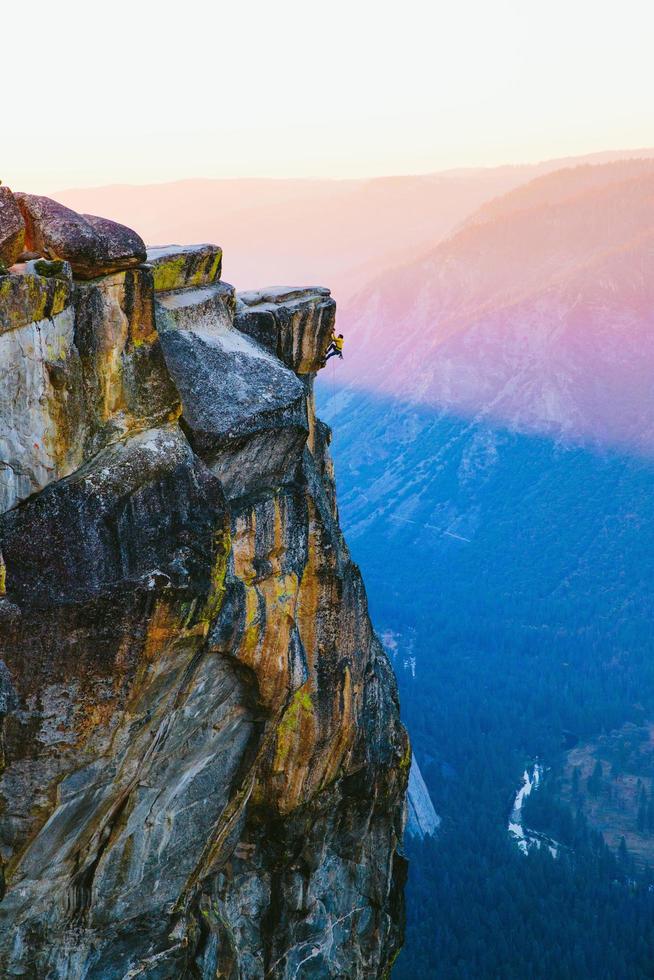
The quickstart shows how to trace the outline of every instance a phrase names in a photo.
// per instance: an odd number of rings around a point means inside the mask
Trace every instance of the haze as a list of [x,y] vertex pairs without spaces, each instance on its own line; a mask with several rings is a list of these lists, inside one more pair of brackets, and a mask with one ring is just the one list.
[[[3,45],[4,88],[12,93],[3,106],[2,180],[13,187],[39,192],[118,182],[146,183],[192,177],[303,176],[336,177],[431,172],[450,167],[525,162],[616,147],[651,146],[653,128],[651,39],[654,34],[654,9],[648,0],[623,0],[622,4],[557,0],[545,5],[508,0],[389,4],[335,1],[321,8],[294,0],[270,4],[244,2],[227,6],[200,2],[181,10],[176,4],[116,1],[101,22],[88,17],[88,5],[72,0],[63,7],[40,3],[30,6],[28,38],[24,12],[14,5],[4,13],[4,36],[22,41]],[[60,35],[65,17],[68,45],[55,51],[52,38]]]

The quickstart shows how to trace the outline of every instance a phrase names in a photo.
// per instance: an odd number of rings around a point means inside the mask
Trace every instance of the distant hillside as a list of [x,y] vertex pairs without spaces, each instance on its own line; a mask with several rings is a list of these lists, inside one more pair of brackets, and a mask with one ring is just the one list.
[[414,259],[452,231],[484,203],[541,174],[545,174],[566,164],[638,154],[654,156],[654,149],[622,153],[597,154],[568,161],[547,161],[535,165],[457,170],[429,175],[357,180],[191,180],[147,186],[116,186],[64,191],[54,196],[78,211],[103,214],[136,228],[149,244],[213,240],[224,247],[226,256],[225,277],[243,290],[266,283],[322,283],[329,285],[343,310],[350,295],[381,271]]
[[[654,715],[654,590],[654,164],[632,161],[558,170],[487,203],[436,246],[366,284],[341,315],[346,360],[329,364],[319,389],[319,413],[331,426],[340,511],[352,552],[364,571],[374,622],[386,641],[399,675],[402,708],[430,796],[442,821],[437,842],[409,840],[409,934],[394,973],[398,980],[441,975],[443,963],[453,964],[447,977],[505,977],[505,963],[517,964],[514,975],[601,977],[649,975],[634,963],[642,937],[651,939],[653,876],[636,881],[629,856],[611,857],[584,822],[549,794],[570,743],[595,746],[602,731],[647,730]],[[538,757],[548,770],[545,786],[532,796],[543,818],[536,827],[568,848],[554,861],[546,848],[525,857],[506,833],[509,814],[526,765]],[[646,840],[634,769],[625,769],[624,793],[607,780],[604,812],[585,807],[591,826],[605,830],[613,847],[623,833],[636,854]]]
[[564,170],[535,181],[483,207],[461,229],[418,260],[374,280],[350,303],[345,324],[348,341],[346,360],[339,367],[339,382],[472,417],[479,416],[520,429],[654,450],[654,244],[654,163],[630,160],[618,164]]
[[614,183],[621,183],[630,178],[642,176],[651,173],[653,161],[650,154],[644,153],[642,157],[612,161],[599,166],[597,161],[559,169],[535,178],[486,203],[468,219],[468,223],[478,223],[509,214],[515,211],[540,205],[554,205],[573,198],[580,193],[584,193]]

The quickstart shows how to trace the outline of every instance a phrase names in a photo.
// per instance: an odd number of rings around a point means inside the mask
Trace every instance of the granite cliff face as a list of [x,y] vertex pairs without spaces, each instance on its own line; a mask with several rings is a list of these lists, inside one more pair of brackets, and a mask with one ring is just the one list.
[[314,415],[312,387],[333,327],[335,307],[327,289],[271,290],[239,296],[220,279],[221,249],[207,245],[146,251],[137,235],[119,225],[3,188],[0,202],[0,581],[0,711],[1,716],[0,837],[3,895],[0,905],[0,973],[37,978],[155,978],[372,977],[386,975],[402,938],[404,861],[398,853],[411,749],[399,719],[394,677],[369,622],[364,586],[340,532],[328,445],[331,433]]

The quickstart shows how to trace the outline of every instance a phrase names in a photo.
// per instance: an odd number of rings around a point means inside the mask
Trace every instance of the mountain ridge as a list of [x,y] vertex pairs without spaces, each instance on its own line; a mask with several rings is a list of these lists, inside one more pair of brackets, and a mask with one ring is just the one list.
[[[539,173],[561,167],[561,161],[547,161],[540,164],[477,169],[400,177],[345,180],[213,179],[168,184],[61,191],[54,196],[78,211],[104,214],[140,229],[149,245],[180,241],[220,240],[224,243],[228,276],[242,289],[252,288],[262,281],[282,283],[299,277],[308,282],[328,279],[341,306],[379,269],[389,269],[417,250],[428,249],[484,202]],[[624,151],[628,156],[645,151]],[[563,159],[587,160],[587,156]]]
[[[420,260],[378,277],[356,296],[346,311],[345,326],[351,342],[347,358],[339,368],[339,383],[473,416],[504,400],[504,410],[493,417],[500,424],[518,425],[531,413],[530,430],[550,431],[558,416],[560,433],[568,438],[593,439],[650,451],[654,446],[651,424],[652,396],[644,378],[654,367],[654,332],[651,328],[652,236],[654,229],[654,167],[639,164],[640,173],[621,179],[611,164],[606,183],[595,167],[586,173],[592,184],[561,200],[543,201],[540,188],[531,184],[519,190],[522,202],[535,192],[536,202],[482,221],[472,220]],[[639,357],[615,359],[610,324],[621,325],[622,335],[640,346]],[[502,391],[510,381],[515,386],[517,369],[531,376],[531,396],[526,388],[511,402]],[[609,396],[603,405],[592,392],[602,378]],[[556,416],[555,401],[568,398],[575,425],[562,405]],[[619,391],[630,399],[621,416]],[[569,186],[570,172],[564,171],[558,179]],[[549,377],[546,390],[537,379]]]

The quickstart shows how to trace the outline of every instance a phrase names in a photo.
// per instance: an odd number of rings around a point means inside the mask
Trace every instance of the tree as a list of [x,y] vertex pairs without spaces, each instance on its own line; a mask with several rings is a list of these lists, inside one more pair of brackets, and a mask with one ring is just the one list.
[[602,789],[603,769],[601,761],[597,759],[592,773],[587,782],[587,789],[590,794],[595,797],[599,796]]
[[647,819],[648,805],[647,794],[640,780],[638,780],[637,809],[637,815],[636,824],[638,832],[641,834],[647,832]]

